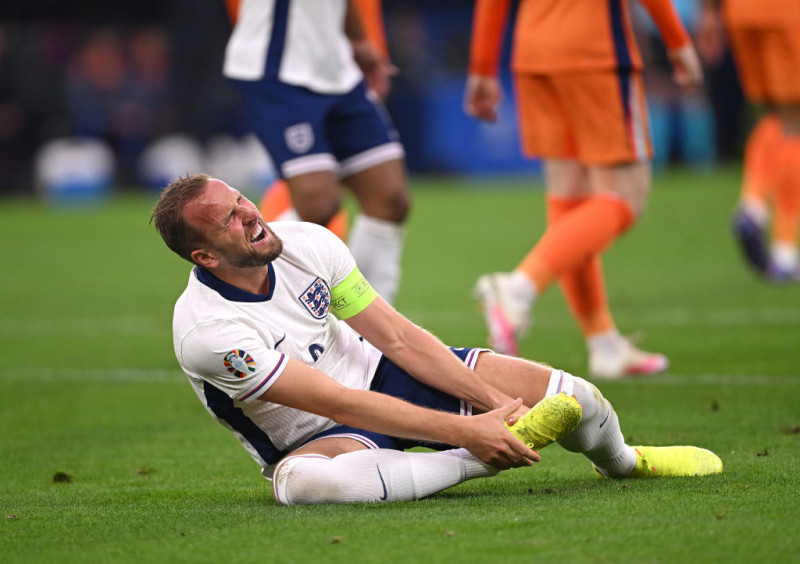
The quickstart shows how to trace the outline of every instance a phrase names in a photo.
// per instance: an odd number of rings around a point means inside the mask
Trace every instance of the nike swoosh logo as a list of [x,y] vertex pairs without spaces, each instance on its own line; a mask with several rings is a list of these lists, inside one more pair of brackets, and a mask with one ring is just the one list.
[[610,416],[611,410],[609,409],[605,418],[601,424],[600,423],[599,428],[602,428],[605,423],[606,423]]
[[275,344],[273,348],[277,349],[276,348],[285,340],[286,337],[286,335],[284,332],[284,336],[277,342]]
[[380,500],[384,501],[387,499],[388,495],[386,485],[379,467],[376,463],[376,466],[383,489],[383,494],[380,498]]

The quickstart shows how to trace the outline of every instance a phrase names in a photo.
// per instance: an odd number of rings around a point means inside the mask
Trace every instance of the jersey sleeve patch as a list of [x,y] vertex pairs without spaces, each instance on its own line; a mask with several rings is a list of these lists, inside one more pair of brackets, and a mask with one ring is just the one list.
[[339,319],[343,320],[354,316],[364,310],[377,297],[377,293],[362,274],[356,266],[351,272],[343,281],[332,289],[331,312]]
[[252,373],[256,371],[255,362],[250,354],[241,349],[234,349],[226,354],[223,359],[223,364],[230,373],[239,378],[243,378]]

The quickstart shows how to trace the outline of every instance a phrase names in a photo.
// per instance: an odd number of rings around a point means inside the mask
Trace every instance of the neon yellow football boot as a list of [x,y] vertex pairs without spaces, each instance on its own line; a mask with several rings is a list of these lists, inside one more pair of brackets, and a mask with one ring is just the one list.
[[555,395],[545,397],[525,414],[512,426],[507,426],[510,432],[532,449],[538,450],[564,437],[574,431],[582,419],[582,407],[574,396],[559,393]]
[[709,450],[691,446],[670,446],[664,447],[638,446],[634,448],[637,454],[635,467],[628,477],[635,478],[647,478],[681,476],[702,476],[722,473],[723,464],[720,458]]

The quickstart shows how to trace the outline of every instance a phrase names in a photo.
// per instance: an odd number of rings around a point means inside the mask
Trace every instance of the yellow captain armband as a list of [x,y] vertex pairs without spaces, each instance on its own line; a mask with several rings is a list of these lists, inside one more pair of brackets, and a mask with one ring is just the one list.
[[343,282],[332,288],[331,311],[337,318],[343,320],[354,316],[364,310],[377,297],[377,293],[374,289],[364,277],[356,266]]

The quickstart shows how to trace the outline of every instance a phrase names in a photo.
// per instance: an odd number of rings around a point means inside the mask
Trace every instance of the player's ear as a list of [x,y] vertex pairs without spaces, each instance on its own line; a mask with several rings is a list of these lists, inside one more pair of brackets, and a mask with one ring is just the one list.
[[199,249],[192,251],[191,256],[193,261],[197,264],[206,268],[214,268],[219,265],[219,259],[213,251],[206,249]]

